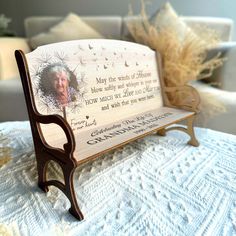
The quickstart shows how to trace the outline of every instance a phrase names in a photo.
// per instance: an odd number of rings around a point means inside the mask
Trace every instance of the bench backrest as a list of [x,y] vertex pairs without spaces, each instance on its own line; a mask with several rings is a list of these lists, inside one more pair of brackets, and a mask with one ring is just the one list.
[[[41,114],[58,114],[64,117],[70,125],[74,132],[81,132],[94,127],[104,125],[163,106],[158,69],[156,58],[156,52],[143,45],[123,41],[113,40],[79,40],[59,43],[43,46],[26,55],[33,91],[35,104],[38,112]],[[57,82],[53,77],[60,68],[63,70],[69,79],[67,93],[68,91],[67,103],[57,94],[61,92],[58,84],[59,76]]]

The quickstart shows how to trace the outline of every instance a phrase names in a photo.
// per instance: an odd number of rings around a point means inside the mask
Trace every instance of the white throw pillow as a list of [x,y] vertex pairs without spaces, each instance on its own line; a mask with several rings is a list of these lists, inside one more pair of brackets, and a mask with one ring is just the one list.
[[51,28],[50,28],[48,32],[44,32],[37,35],[29,39],[30,46],[34,49],[42,45],[58,42],[71,40],[82,39],[104,38],[102,35],[86,23],[77,15],[73,13],[69,13],[64,19],[64,20],[59,23]]
[[150,17],[150,22],[159,30],[161,30],[167,28],[175,29],[175,31],[179,37],[180,41],[181,39],[182,41],[187,34],[192,34],[193,37],[198,37],[191,29],[178,15],[169,2],[167,2]]
[[[174,28],[176,35],[180,36],[179,37],[179,40],[183,40],[186,35],[187,34],[191,33],[194,37],[197,36],[194,32],[178,15],[169,2],[167,2],[159,9],[148,19],[150,24],[154,26],[158,31],[169,28],[173,30]],[[128,25],[136,24],[136,25],[140,24],[141,26],[143,23],[143,18],[140,16],[130,16],[123,19],[127,26]],[[126,40],[130,41],[134,41],[134,39],[129,32],[128,28],[126,26],[123,31],[123,39]]]

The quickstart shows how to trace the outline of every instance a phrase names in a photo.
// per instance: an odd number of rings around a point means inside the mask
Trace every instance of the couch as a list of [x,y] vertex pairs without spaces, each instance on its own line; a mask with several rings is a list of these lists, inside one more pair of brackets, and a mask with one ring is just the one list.
[[[232,42],[233,23],[231,19],[204,17],[182,17],[183,22],[184,21],[190,26],[197,24],[206,25],[221,32],[221,43],[215,48],[210,51],[210,53],[216,53],[220,51],[227,57],[227,61],[221,68],[217,69],[210,79],[220,82],[220,87],[216,88],[200,82],[195,83],[196,88],[219,98],[228,111],[217,116],[206,119],[204,123],[199,124],[199,126],[204,126],[216,130],[236,134],[236,126],[233,118],[236,116],[236,79],[234,79],[236,71],[234,64],[236,60],[236,43]],[[20,79],[14,56],[14,49],[21,49],[26,53],[31,51],[28,39],[29,38],[39,33],[47,30],[52,26],[61,21],[63,17],[54,17],[30,17],[25,19],[25,37],[0,38],[0,121],[27,120],[28,118]],[[135,19],[134,17],[106,16],[85,16],[80,18],[107,38],[126,40],[126,36],[129,34],[127,28],[126,23]]]

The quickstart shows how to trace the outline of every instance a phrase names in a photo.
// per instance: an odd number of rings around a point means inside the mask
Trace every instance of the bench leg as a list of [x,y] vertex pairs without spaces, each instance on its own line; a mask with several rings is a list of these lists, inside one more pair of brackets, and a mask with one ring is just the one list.
[[198,147],[199,145],[199,143],[197,139],[196,138],[193,126],[193,121],[194,123],[195,116],[192,116],[188,118],[187,121],[187,132],[191,138],[188,142],[188,144],[193,146]]
[[48,186],[46,184],[47,180],[46,178],[46,174],[48,163],[50,161],[42,159],[40,158],[41,159],[37,159],[37,163],[38,177],[38,185],[41,190],[45,192],[48,192],[49,190]]
[[69,211],[73,216],[79,220],[83,220],[84,218],[84,217],[78,206],[75,193],[74,188],[73,178],[74,172],[76,168],[75,167],[68,170],[68,168],[63,169],[64,176],[65,180],[65,190],[64,192],[67,197],[69,200],[71,204]]
[[167,135],[166,134],[166,132],[173,130],[177,130],[182,131],[186,133],[190,136],[190,141],[189,139],[188,144],[193,146],[198,147],[199,145],[199,143],[197,139],[196,138],[194,131],[193,124],[195,117],[196,116],[191,116],[186,119],[187,121],[187,128],[179,126],[172,127],[168,128],[163,128],[157,131],[157,134],[163,136]]
[[159,135],[162,136],[166,136],[166,129],[164,128],[157,131],[158,136]]
[[65,165],[66,164],[60,164],[60,162],[56,162],[61,166],[63,172],[65,184],[57,180],[47,180],[46,175],[48,164],[50,160],[45,154],[44,158],[37,158],[38,179],[38,184],[39,188],[43,190],[43,191],[48,193],[49,189],[48,187],[52,185],[58,187],[67,197],[71,204],[69,211],[73,216],[79,220],[83,220],[84,219],[83,215],[78,206],[74,189],[73,176],[76,167],[70,162]]

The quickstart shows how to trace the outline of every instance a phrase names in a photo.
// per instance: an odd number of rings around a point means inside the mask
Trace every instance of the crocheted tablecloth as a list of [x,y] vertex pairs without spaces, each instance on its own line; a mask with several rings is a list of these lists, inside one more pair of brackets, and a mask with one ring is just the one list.
[[[180,132],[169,132],[166,137],[162,137],[153,135],[127,145],[78,168],[75,174],[75,187],[79,205],[86,218],[81,223],[68,213],[69,202],[60,190],[54,187],[50,187],[50,191],[46,194],[37,187],[37,180],[36,165],[30,129],[28,122],[9,122],[0,124],[0,131],[7,138],[12,149],[12,160],[0,168],[0,233],[4,231],[16,235],[70,235],[168,235],[236,235],[236,136],[205,129],[196,128],[196,135],[201,143],[198,148],[187,145],[188,136]],[[52,163],[50,167],[49,178],[54,177],[61,178],[61,171],[57,165]]]

